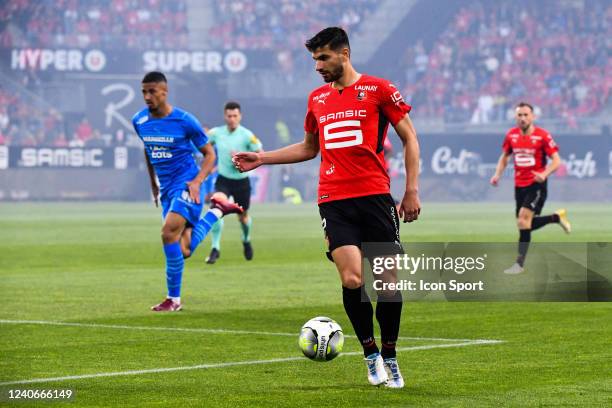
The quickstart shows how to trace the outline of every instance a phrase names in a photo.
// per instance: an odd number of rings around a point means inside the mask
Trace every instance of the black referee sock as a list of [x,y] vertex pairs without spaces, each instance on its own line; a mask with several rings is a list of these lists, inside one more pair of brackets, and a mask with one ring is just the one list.
[[363,286],[353,289],[347,288],[343,286],[343,302],[346,313],[361,344],[364,350],[364,356],[368,356],[379,351],[374,339],[373,322],[373,309],[370,300],[362,301],[362,293],[366,299],[367,295]]
[[402,297],[400,291],[396,291],[393,296],[387,297],[379,296],[376,308],[376,315],[381,331],[381,341],[382,345],[381,352],[383,359],[396,358],[396,344],[399,333],[402,305]]
[[550,214],[552,215],[534,217],[532,221],[531,231],[536,230],[548,224],[553,223],[557,223],[559,222],[559,218],[558,214]]
[[531,239],[531,229],[519,229],[520,235],[518,249],[519,254],[516,261],[521,267],[523,267]]

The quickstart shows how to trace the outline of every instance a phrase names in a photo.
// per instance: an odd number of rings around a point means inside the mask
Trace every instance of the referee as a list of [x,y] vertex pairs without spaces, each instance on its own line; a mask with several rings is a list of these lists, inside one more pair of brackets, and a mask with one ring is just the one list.
[[[218,175],[215,185],[215,191],[224,193],[229,197],[233,197],[235,203],[241,206],[245,211],[239,215],[242,234],[242,239],[245,259],[250,261],[253,257],[253,250],[250,238],[252,218],[248,213],[250,203],[251,187],[248,174],[239,172],[232,163],[232,154],[241,151],[262,152],[262,144],[252,132],[240,124],[242,118],[240,103],[230,101],[224,105],[224,117],[225,125],[212,128],[208,133],[211,142],[217,150],[218,164]],[[223,218],[212,228],[212,248],[206,262],[213,265],[220,256],[220,244],[223,226]]]

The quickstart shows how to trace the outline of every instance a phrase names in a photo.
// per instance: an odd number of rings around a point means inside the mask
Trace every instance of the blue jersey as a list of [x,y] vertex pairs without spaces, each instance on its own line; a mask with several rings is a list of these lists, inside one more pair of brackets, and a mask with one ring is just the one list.
[[186,183],[195,178],[198,173],[199,169],[193,156],[194,146],[199,149],[207,143],[208,139],[197,119],[189,113],[174,106],[172,111],[168,116],[161,118],[150,117],[148,108],[143,109],[132,118],[132,123],[137,134],[144,142],[146,154],[154,168],[160,184],[160,192],[162,197],[187,188]]

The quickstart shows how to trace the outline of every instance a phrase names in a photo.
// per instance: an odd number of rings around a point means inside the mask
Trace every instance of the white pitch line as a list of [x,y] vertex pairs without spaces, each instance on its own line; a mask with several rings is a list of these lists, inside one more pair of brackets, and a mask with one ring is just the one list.
[[[118,329],[144,331],[146,330],[157,331],[172,331],[183,332],[206,333],[256,335],[279,336],[289,336],[293,337],[297,333],[269,332],[227,329],[197,328],[164,327],[142,326],[118,325],[106,324],[86,323],[36,320],[14,320],[0,319],[0,324],[46,325],[55,326],[84,327],[110,329]],[[413,340],[454,342],[479,341],[488,339],[467,339],[445,338],[415,337],[398,337],[398,340]],[[344,335],[348,338],[354,338],[357,336],[351,335]]]
[[152,331],[176,331],[183,332],[233,334],[258,335],[281,336],[292,336],[295,334],[276,332],[264,332],[243,330],[221,329],[199,328],[162,327],[148,326],[115,325],[109,324],[82,323],[72,322],[51,321],[17,320],[4,320],[0,320],[0,324],[12,324],[35,325],[67,326],[72,327],[84,327],[110,329],[119,329],[143,331],[151,330]]
[[[69,376],[33,379],[3,382],[0,382],[0,386],[41,383],[98,378],[160,373],[204,369],[219,368],[237,366],[266,364],[271,363],[278,363],[301,360],[306,361],[306,357],[289,357],[285,358],[231,362],[210,364],[203,364],[191,366],[161,368],[137,370],[118,372],[112,372]],[[408,347],[401,347],[397,349],[398,352],[442,348],[462,347],[474,345],[493,344],[501,343],[504,341],[496,340],[475,340],[459,343],[439,344]],[[347,356],[362,355],[362,351],[342,353],[340,356]]]

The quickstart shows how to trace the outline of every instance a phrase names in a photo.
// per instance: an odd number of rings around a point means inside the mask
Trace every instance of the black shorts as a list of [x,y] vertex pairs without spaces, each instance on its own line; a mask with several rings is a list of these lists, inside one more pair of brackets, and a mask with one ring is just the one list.
[[218,175],[215,185],[215,192],[223,192],[229,197],[233,197],[235,203],[241,206],[245,211],[249,209],[250,204],[251,188],[249,177],[242,179],[231,179]]
[[399,218],[393,198],[388,194],[381,194],[338,200],[319,204],[319,210],[325,235],[328,242],[330,252],[341,246],[348,245],[354,245],[361,247],[362,242],[395,242],[400,243],[399,226]]
[[537,182],[525,187],[515,187],[516,213],[517,218],[521,207],[523,207],[532,210],[537,216],[541,213],[547,197],[547,183],[537,183]]

